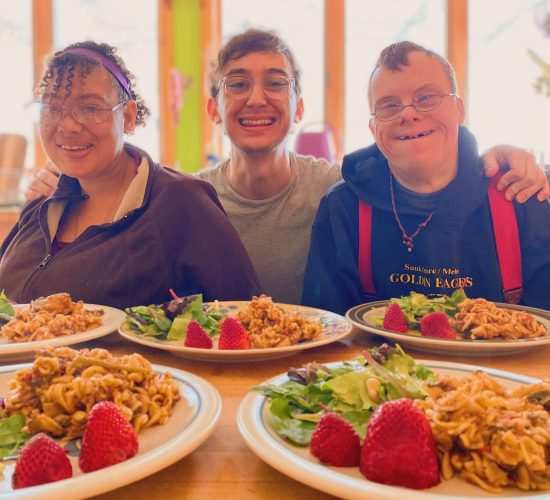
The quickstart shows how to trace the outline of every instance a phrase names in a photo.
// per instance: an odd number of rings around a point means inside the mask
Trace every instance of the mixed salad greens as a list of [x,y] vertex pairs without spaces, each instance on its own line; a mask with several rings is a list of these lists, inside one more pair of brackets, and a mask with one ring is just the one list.
[[0,294],[0,324],[6,323],[14,317],[15,313],[14,309],[12,305],[7,298],[3,290]]
[[26,422],[25,416],[19,414],[15,414],[8,417],[0,418],[0,458],[14,455],[17,451],[31,436],[31,435],[24,432],[22,430]]
[[425,389],[430,382],[435,380],[436,375],[422,364],[418,364],[397,345],[393,347],[384,344],[365,352],[363,356],[332,368],[316,363],[310,363],[299,369],[291,369],[288,373],[289,381],[279,386],[271,385],[258,386],[254,388],[270,399],[269,414],[269,422],[275,432],[295,444],[303,446],[308,445],[317,422],[323,414],[322,404],[342,415],[355,429],[362,438],[366,435],[367,422],[378,405],[385,401],[407,397],[415,399],[422,399],[428,396]]
[[[438,295],[430,298],[423,294],[412,291],[409,295],[391,299],[390,303],[397,303],[405,315],[409,327],[413,329],[419,329],[421,319],[426,315],[433,312],[442,312],[452,318],[458,311],[458,304],[468,298],[463,289],[456,289],[450,296],[444,295]],[[375,318],[376,326],[382,326],[384,318],[383,315]]]
[[195,319],[211,337],[218,334],[221,321],[226,317],[225,313],[215,307],[209,306],[203,303],[202,295],[200,294],[175,299],[160,305],[138,306],[125,309],[127,316],[124,324],[133,332],[139,334],[156,338],[160,340],[177,341],[183,341],[189,322]]

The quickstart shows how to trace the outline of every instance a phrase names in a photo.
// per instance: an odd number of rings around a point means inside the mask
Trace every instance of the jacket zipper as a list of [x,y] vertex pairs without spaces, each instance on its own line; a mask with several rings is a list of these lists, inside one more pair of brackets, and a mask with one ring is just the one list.
[[37,267],[38,270],[44,269],[51,259],[52,258],[52,254],[48,253],[46,256],[40,263]]

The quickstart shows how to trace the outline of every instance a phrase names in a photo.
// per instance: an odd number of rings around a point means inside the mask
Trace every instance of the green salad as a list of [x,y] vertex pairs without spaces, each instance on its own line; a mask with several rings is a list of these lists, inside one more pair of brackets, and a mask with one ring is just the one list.
[[[415,329],[419,328],[421,319],[426,315],[433,312],[442,312],[451,318],[459,311],[458,306],[462,301],[468,299],[463,289],[456,289],[450,296],[444,295],[439,295],[431,297],[413,291],[409,295],[391,299],[390,303],[397,303],[403,312],[410,328]],[[384,318],[382,315],[375,318],[375,322],[376,326],[382,326]]]
[[8,300],[3,290],[0,294],[0,324],[5,323],[11,320],[15,314],[14,309],[12,305]]
[[226,317],[225,313],[213,306],[208,306],[203,303],[202,294],[178,298],[160,305],[138,306],[125,309],[127,315],[125,326],[133,332],[142,335],[156,338],[160,340],[180,341],[184,339],[188,324],[192,320],[196,320],[211,337],[219,333],[220,322]]
[[271,385],[258,386],[254,388],[270,399],[269,412],[269,423],[277,434],[297,445],[307,446],[317,422],[323,414],[322,404],[347,419],[363,439],[365,435],[368,421],[377,406],[385,401],[403,398],[422,399],[427,396],[426,388],[429,383],[435,380],[435,374],[423,365],[418,364],[397,345],[393,347],[383,345],[365,352],[363,356],[332,368],[316,363],[310,363],[299,369],[291,369],[288,373],[289,381],[279,386]]

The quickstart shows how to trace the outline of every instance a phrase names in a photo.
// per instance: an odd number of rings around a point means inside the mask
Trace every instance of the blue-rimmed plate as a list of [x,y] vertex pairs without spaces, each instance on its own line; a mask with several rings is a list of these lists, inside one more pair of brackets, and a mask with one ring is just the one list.
[[526,312],[532,315],[546,327],[547,335],[540,337],[514,340],[500,339],[483,340],[459,339],[445,339],[421,336],[419,331],[411,331],[404,333],[388,330],[376,325],[376,318],[384,317],[389,301],[380,301],[359,305],[351,309],[345,314],[349,321],[360,330],[392,340],[407,348],[430,352],[449,354],[465,354],[473,356],[502,355],[511,354],[550,343],[550,312],[536,308],[515,305],[495,303],[500,307]]
[[[525,497],[541,499],[550,497],[549,491],[523,491],[512,488],[505,488],[501,494],[490,493],[455,476],[450,480],[443,480],[438,486],[425,490],[416,490],[376,483],[368,480],[361,474],[358,467],[339,468],[324,465],[311,455],[308,447],[298,447],[284,440],[273,431],[269,424],[269,409],[268,400],[258,392],[250,392],[240,404],[237,416],[237,425],[242,436],[252,451],[268,464],[282,473],[298,481],[324,492],[341,498],[373,500],[377,499],[392,500],[396,499],[419,500],[467,500],[492,498],[496,499]],[[513,388],[525,384],[536,383],[537,379],[499,370],[470,365],[444,362],[419,360],[426,366],[438,374],[461,377],[481,369],[506,386]],[[288,381],[287,374],[282,374],[260,384],[269,384],[280,385]],[[342,363],[328,363],[328,366],[336,366]]]
[[[0,496],[3,500],[22,499],[29,500],[62,498],[68,500],[87,498],[130,484],[169,466],[192,452],[209,437],[218,422],[221,412],[221,397],[212,385],[196,375],[166,366],[153,365],[153,370],[158,373],[171,372],[174,379],[179,385],[182,397],[174,406],[172,415],[165,425],[158,425],[142,430],[139,434],[139,451],[134,457],[121,463],[89,473],[82,473],[78,467],[78,457],[70,457],[73,467],[73,478],[33,487],[11,490],[11,479],[15,462],[6,462],[3,477],[0,481]],[[13,378],[15,370],[32,366],[28,364],[0,367],[0,394],[5,394],[7,390],[7,382]]]
[[[351,324],[342,316],[332,312],[309,307],[277,303],[277,305],[286,310],[293,310],[306,318],[315,321],[319,321],[322,325],[321,334],[314,340],[301,342],[293,345],[267,348],[254,348],[242,350],[219,350],[216,346],[216,339],[213,349],[205,349],[185,347],[182,341],[177,342],[160,340],[138,334],[131,330],[123,323],[119,329],[119,333],[127,339],[140,344],[155,348],[169,351],[173,354],[191,359],[224,362],[232,362],[264,360],[288,356],[302,350],[314,348],[340,340],[347,336],[352,330]],[[206,303],[214,306],[230,316],[234,316],[239,308],[248,303],[247,301],[222,301],[214,303]]]

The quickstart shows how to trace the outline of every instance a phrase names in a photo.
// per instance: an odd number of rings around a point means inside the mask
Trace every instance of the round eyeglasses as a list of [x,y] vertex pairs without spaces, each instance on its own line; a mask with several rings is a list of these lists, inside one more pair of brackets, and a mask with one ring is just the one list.
[[[256,83],[252,81],[249,77],[241,75],[230,75],[220,79],[218,88],[223,87],[226,95],[233,100],[244,100],[249,98],[252,93],[252,89]],[[287,98],[296,78],[283,75],[272,75],[262,81],[261,86],[266,97],[275,100],[281,100]]]
[[83,124],[97,124],[106,122],[109,119],[110,113],[120,108],[129,101],[125,100],[110,108],[104,108],[94,104],[81,104],[70,107],[66,107],[38,102],[31,102],[26,107],[29,112],[34,123],[42,123],[48,125],[53,125],[59,123],[63,118],[66,111],[69,111],[76,122]]
[[440,105],[444,97],[450,96],[456,98],[459,96],[453,93],[444,93],[442,94],[423,94],[414,96],[411,104],[404,105],[400,100],[396,99],[385,100],[379,105],[375,109],[371,116],[373,116],[380,121],[391,121],[398,118],[406,107],[411,107],[420,112],[426,112],[431,111]]

